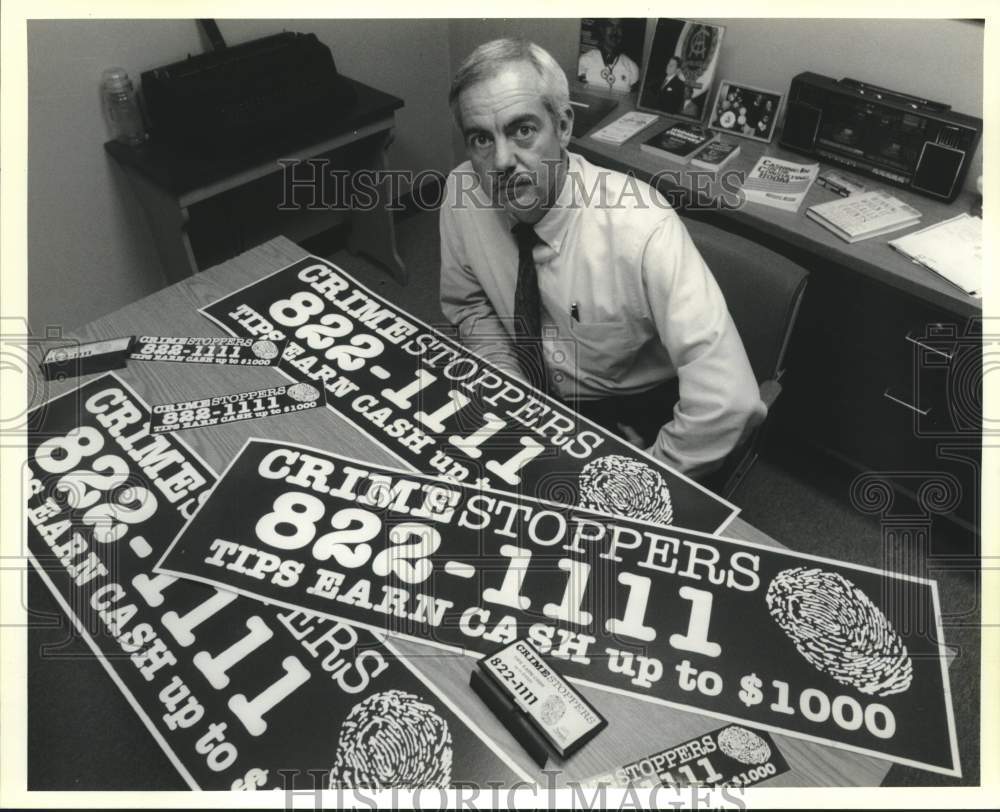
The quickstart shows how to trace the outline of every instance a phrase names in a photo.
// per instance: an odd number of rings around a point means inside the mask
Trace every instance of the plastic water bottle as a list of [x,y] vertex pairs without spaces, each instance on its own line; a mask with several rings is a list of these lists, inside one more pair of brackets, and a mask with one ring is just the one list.
[[138,104],[137,95],[130,78],[124,68],[114,67],[104,71],[102,75],[102,89],[106,116],[114,131],[116,139],[123,143],[135,146],[144,143],[146,139],[146,130]]

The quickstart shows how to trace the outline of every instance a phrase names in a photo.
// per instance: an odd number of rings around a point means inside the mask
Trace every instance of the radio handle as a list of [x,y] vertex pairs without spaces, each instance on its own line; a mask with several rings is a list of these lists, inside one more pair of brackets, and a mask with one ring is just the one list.
[[877,95],[884,94],[890,97],[908,101],[922,107],[943,112],[951,109],[950,105],[930,100],[893,90],[845,77],[837,83],[851,88],[862,94],[872,93]]

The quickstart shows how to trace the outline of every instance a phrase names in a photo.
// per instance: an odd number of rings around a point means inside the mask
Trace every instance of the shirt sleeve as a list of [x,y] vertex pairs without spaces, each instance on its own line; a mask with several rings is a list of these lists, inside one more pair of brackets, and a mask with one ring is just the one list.
[[765,418],[766,409],[744,348],[721,291],[679,217],[671,212],[647,240],[641,265],[642,283],[650,314],[678,375],[680,396],[670,421],[663,426],[649,452],[677,469],[691,475],[705,474],[716,468],[747,432]]
[[440,286],[440,305],[445,318],[458,329],[460,342],[474,352],[493,363],[505,371],[523,379],[523,373],[513,353],[507,332],[492,306],[474,271],[467,262],[454,214],[446,196],[445,204],[441,206],[439,220],[441,263]]

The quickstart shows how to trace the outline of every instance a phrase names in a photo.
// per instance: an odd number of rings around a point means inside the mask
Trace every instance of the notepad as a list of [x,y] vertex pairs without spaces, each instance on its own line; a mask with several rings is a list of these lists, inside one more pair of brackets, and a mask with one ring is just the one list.
[[806,215],[819,223],[845,241],[851,243],[881,235],[909,226],[919,221],[921,212],[884,191],[872,191],[811,206],[806,210]]
[[953,218],[890,241],[889,245],[907,257],[934,272],[969,294],[977,296],[981,294],[983,275],[982,244],[982,219],[964,213]]

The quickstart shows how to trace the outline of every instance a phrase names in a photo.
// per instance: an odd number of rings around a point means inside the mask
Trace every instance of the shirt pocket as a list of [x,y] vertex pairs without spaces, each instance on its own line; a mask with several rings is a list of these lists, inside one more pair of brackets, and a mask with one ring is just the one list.
[[622,321],[594,322],[584,323],[570,320],[570,331],[575,343],[576,361],[578,368],[599,378],[616,381],[621,379],[631,367],[640,344],[638,333],[630,323]]

